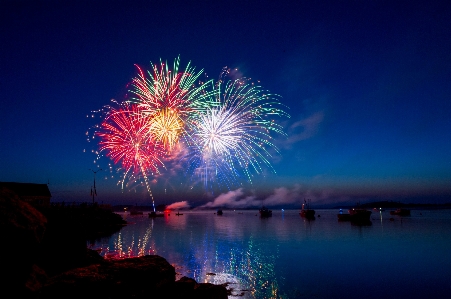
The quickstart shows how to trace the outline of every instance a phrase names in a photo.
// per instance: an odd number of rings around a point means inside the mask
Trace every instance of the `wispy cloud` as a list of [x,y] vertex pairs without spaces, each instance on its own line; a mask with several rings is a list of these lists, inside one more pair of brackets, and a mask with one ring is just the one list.
[[242,188],[224,193],[215,198],[214,200],[199,207],[200,209],[205,208],[238,208],[236,209],[245,208],[255,208],[260,207],[263,205],[267,206],[286,205],[300,203],[300,186],[296,185],[291,189],[284,187],[276,188],[271,195],[263,199],[260,199],[253,195],[246,195]]
[[254,208],[259,208],[262,206],[272,207],[277,206],[283,206],[300,207],[304,200],[310,200],[313,205],[321,205],[334,203],[336,204],[349,202],[355,199],[355,196],[352,196],[344,194],[338,190],[333,189],[313,190],[315,189],[303,188],[300,184],[296,184],[290,188],[291,187],[283,187],[275,188],[270,195],[263,198],[256,197],[258,196],[246,194],[242,187],[241,188],[221,194],[212,201],[196,208],[198,209],[221,208],[235,209]]
[[300,202],[300,187],[299,185],[295,185],[295,187],[291,190],[285,187],[276,188],[272,194],[263,200],[263,204],[266,206],[271,206],[289,204],[294,204]]
[[189,209],[190,207],[189,203],[186,201],[182,201],[180,202],[176,202],[171,204],[166,207],[166,209],[171,210],[185,209]]
[[300,141],[308,139],[316,135],[318,132],[320,125],[323,121],[325,116],[323,111],[319,111],[314,113],[308,117],[295,122],[289,126],[287,134],[288,136],[287,140],[284,143],[284,147],[289,148],[294,144]]
[[206,203],[198,208],[215,208],[219,207],[228,208],[245,208],[258,206],[260,204],[256,200],[255,196],[246,196],[244,193],[242,188],[225,193],[221,194],[217,197],[211,202]]

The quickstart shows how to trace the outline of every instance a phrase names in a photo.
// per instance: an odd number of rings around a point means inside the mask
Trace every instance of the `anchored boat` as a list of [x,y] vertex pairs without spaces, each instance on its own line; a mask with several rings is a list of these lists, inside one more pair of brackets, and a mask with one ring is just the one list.
[[337,214],[338,218],[339,221],[343,221],[362,222],[370,222],[370,217],[372,212],[368,210],[361,208],[357,207],[348,210],[348,214],[343,214],[341,209],[339,214]]
[[314,219],[315,217],[315,210],[309,208],[309,204],[304,198],[304,204],[303,202],[302,207],[300,213],[299,213],[301,217],[303,217],[307,219]]
[[267,209],[269,208],[263,207],[259,210],[260,216],[261,217],[271,217],[272,215],[272,210]]

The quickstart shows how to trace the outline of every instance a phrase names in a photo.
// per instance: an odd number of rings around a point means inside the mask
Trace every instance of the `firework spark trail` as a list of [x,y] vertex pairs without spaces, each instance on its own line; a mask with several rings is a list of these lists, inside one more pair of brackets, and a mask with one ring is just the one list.
[[155,210],[154,200],[148,180],[147,173],[159,172],[159,167],[165,167],[160,157],[164,156],[164,151],[154,142],[153,137],[148,129],[149,122],[148,118],[137,105],[125,103],[118,109],[111,107],[107,115],[95,135],[100,137],[101,141],[99,142],[100,152],[106,151],[106,156],[111,158],[115,164],[120,163],[125,170],[124,181],[126,177],[126,174],[130,172],[134,174],[141,173],[144,178],[145,184],[151,198],[154,209]]
[[100,137],[99,148],[116,164],[120,164],[124,170],[122,186],[127,178],[141,173],[154,206],[153,196],[150,188],[148,174],[160,174],[159,169],[164,166],[163,160],[171,161],[186,150],[190,152],[183,157],[188,161],[188,171],[200,176],[206,188],[211,183],[225,184],[229,188],[236,183],[239,178],[244,177],[251,183],[253,174],[261,174],[266,167],[275,172],[270,163],[271,151],[279,152],[273,141],[273,135],[285,135],[281,126],[277,124],[275,118],[289,117],[279,100],[279,96],[256,86],[247,78],[231,79],[229,69],[224,68],[218,81],[197,82],[203,70],[198,72],[189,64],[183,71],[179,71],[180,59],[176,57],[172,69],[160,60],[160,65],[151,64],[151,70],[147,72],[138,67],[138,75],[132,79],[130,92],[132,95],[117,109],[108,107],[107,113],[96,135]]
[[185,70],[179,72],[180,59],[178,56],[175,60],[171,70],[166,62],[164,64],[160,59],[160,66],[152,64],[151,71],[148,71],[146,76],[144,71],[137,66],[139,75],[133,79],[130,92],[135,95],[130,101],[137,103],[144,112],[150,116],[150,121],[149,128],[156,137],[157,141],[162,143],[166,149],[170,152],[179,139],[180,135],[184,133],[183,127],[186,120],[199,111],[201,111],[211,106],[203,92],[207,85],[203,84],[197,87],[196,82],[204,70],[195,73],[195,68],[188,64]]
[[275,122],[274,117],[289,117],[278,100],[279,96],[267,92],[260,87],[252,84],[245,78],[229,80],[225,73],[214,86],[213,92],[208,93],[215,105],[188,122],[189,132],[188,143],[193,152],[189,162],[194,164],[193,168],[197,168],[197,172],[203,179],[205,184],[219,176],[227,185],[235,181],[240,174],[245,176],[252,184],[252,171],[258,174],[263,171],[263,164],[274,171],[269,160],[270,156],[269,147],[278,152],[277,147],[273,144],[271,132],[284,135],[282,127]]
[[169,108],[164,108],[157,113],[153,115],[152,119],[150,120],[149,127],[150,132],[154,135],[155,139],[163,144],[168,148],[169,152],[171,152],[177,142],[182,131],[184,126],[177,112]]

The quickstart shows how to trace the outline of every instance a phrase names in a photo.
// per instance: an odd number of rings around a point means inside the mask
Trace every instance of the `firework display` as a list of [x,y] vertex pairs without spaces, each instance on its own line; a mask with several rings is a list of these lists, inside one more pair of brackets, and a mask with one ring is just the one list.
[[195,166],[195,172],[202,177],[205,184],[217,178],[229,185],[241,177],[252,183],[252,173],[260,174],[263,170],[261,166],[265,165],[272,169],[269,159],[271,155],[270,151],[279,152],[273,143],[271,133],[284,134],[281,126],[276,123],[274,117],[287,116],[278,100],[279,96],[264,90],[259,86],[254,86],[247,78],[229,79],[230,69],[224,69],[219,81],[213,87],[213,91],[208,94],[214,106],[201,113],[192,121],[187,123],[190,138],[189,142],[192,153],[191,161]]
[[266,167],[273,170],[270,161],[273,154],[279,152],[273,141],[273,135],[284,135],[283,129],[277,122],[278,117],[289,117],[279,100],[280,96],[273,94],[254,84],[246,78],[231,79],[229,68],[224,68],[218,81],[199,82],[202,71],[197,72],[189,65],[183,70],[179,69],[180,59],[176,58],[171,69],[168,64],[160,61],[160,65],[151,64],[151,71],[145,72],[138,66],[138,76],[132,79],[128,98],[116,108],[108,106],[102,122],[97,128],[95,135],[100,138],[99,151],[111,159],[116,165],[120,165],[124,173],[122,183],[130,176],[141,176],[153,201],[148,177],[158,175],[166,162],[179,156],[175,151],[176,145],[186,150],[183,159],[187,171],[196,177],[200,177],[206,186],[213,183],[230,187],[243,179],[251,183],[253,174],[261,174]]
[[149,130],[155,138],[156,141],[160,143],[171,152],[174,146],[178,141],[180,136],[183,131],[183,122],[180,117],[179,113],[175,110],[170,108],[165,108],[151,116],[151,120],[149,120]]
[[106,152],[106,156],[112,159],[115,164],[120,164],[125,171],[123,182],[129,173],[133,175],[142,174],[145,184],[154,204],[153,196],[148,181],[148,175],[152,175],[156,172],[159,172],[159,168],[164,166],[161,160],[164,151],[155,140],[149,129],[149,120],[147,115],[135,104],[130,104],[125,102],[118,108],[111,107],[108,111],[96,134],[100,139],[99,146],[101,152]]
[[202,73],[202,70],[196,73],[194,67],[191,67],[189,63],[185,70],[179,71],[180,58],[176,58],[171,70],[166,63],[161,62],[160,65],[151,64],[151,70],[146,73],[138,66],[138,76],[133,78],[130,91],[133,95],[130,100],[138,104],[145,114],[149,115],[149,129],[153,134],[157,136],[157,141],[162,143],[166,150],[171,151],[183,132],[183,125],[188,118],[205,109],[210,107],[210,103],[205,99],[203,89],[208,85],[196,87],[196,82]]

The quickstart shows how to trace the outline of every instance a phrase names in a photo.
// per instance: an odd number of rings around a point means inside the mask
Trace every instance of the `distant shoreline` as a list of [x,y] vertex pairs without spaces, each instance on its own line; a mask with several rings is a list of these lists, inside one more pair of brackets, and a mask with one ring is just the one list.
[[[311,208],[316,210],[339,209],[346,209],[353,208],[357,206],[368,209],[378,208],[389,209],[407,208],[410,209],[424,209],[428,210],[445,209],[451,209],[451,202],[439,204],[421,203],[404,203],[393,201],[377,201],[375,202],[371,202],[360,204],[356,204],[328,205],[316,205],[312,204]],[[99,205],[102,206],[108,206],[108,209],[114,212],[129,212],[132,208],[137,211],[148,212],[153,210],[153,205],[124,204],[118,205]],[[258,207],[248,208],[236,208],[220,207],[205,209],[198,209],[195,207],[187,209],[180,209],[186,211],[215,211],[218,209],[229,211],[243,211],[258,210]],[[278,206],[270,208],[274,210],[298,210],[302,207],[289,207]],[[164,212],[166,205],[160,205],[156,207],[156,212]],[[63,202],[51,202],[51,205],[55,205],[64,204],[64,200]],[[78,206],[83,203],[77,203]],[[67,205],[71,205],[69,202]]]
[[[407,203],[403,203],[391,201],[381,201],[377,202],[372,202],[358,205],[360,207],[365,208],[374,208],[395,209],[400,208],[421,209],[451,209],[451,203],[437,204],[429,204]],[[338,206],[332,207],[337,209],[342,208],[351,208],[357,206],[357,205],[348,205],[344,206]]]
[[[375,208],[392,209],[402,208],[419,209],[451,209],[451,203],[437,204],[429,204],[407,203],[403,203],[392,201],[379,201],[377,202],[371,202],[358,205],[359,204],[353,205],[345,204],[347,205],[325,206],[327,205],[316,206],[312,205],[312,208],[317,210],[328,209],[347,209],[352,208],[358,206],[364,208],[371,209]],[[132,207],[137,210],[142,211],[150,211],[154,208],[150,205],[113,205],[111,209],[115,212],[124,212],[124,208],[128,210]],[[219,208],[226,210],[235,210],[239,211],[254,210],[258,210],[258,208],[244,208],[238,209],[238,208],[216,207],[218,208],[202,209],[208,211],[215,211]],[[299,210],[301,207],[292,207],[288,208],[276,207],[271,208],[274,210],[286,209],[284,210]],[[161,212],[165,209],[158,209],[156,210]],[[196,210],[195,208],[186,210]]]

